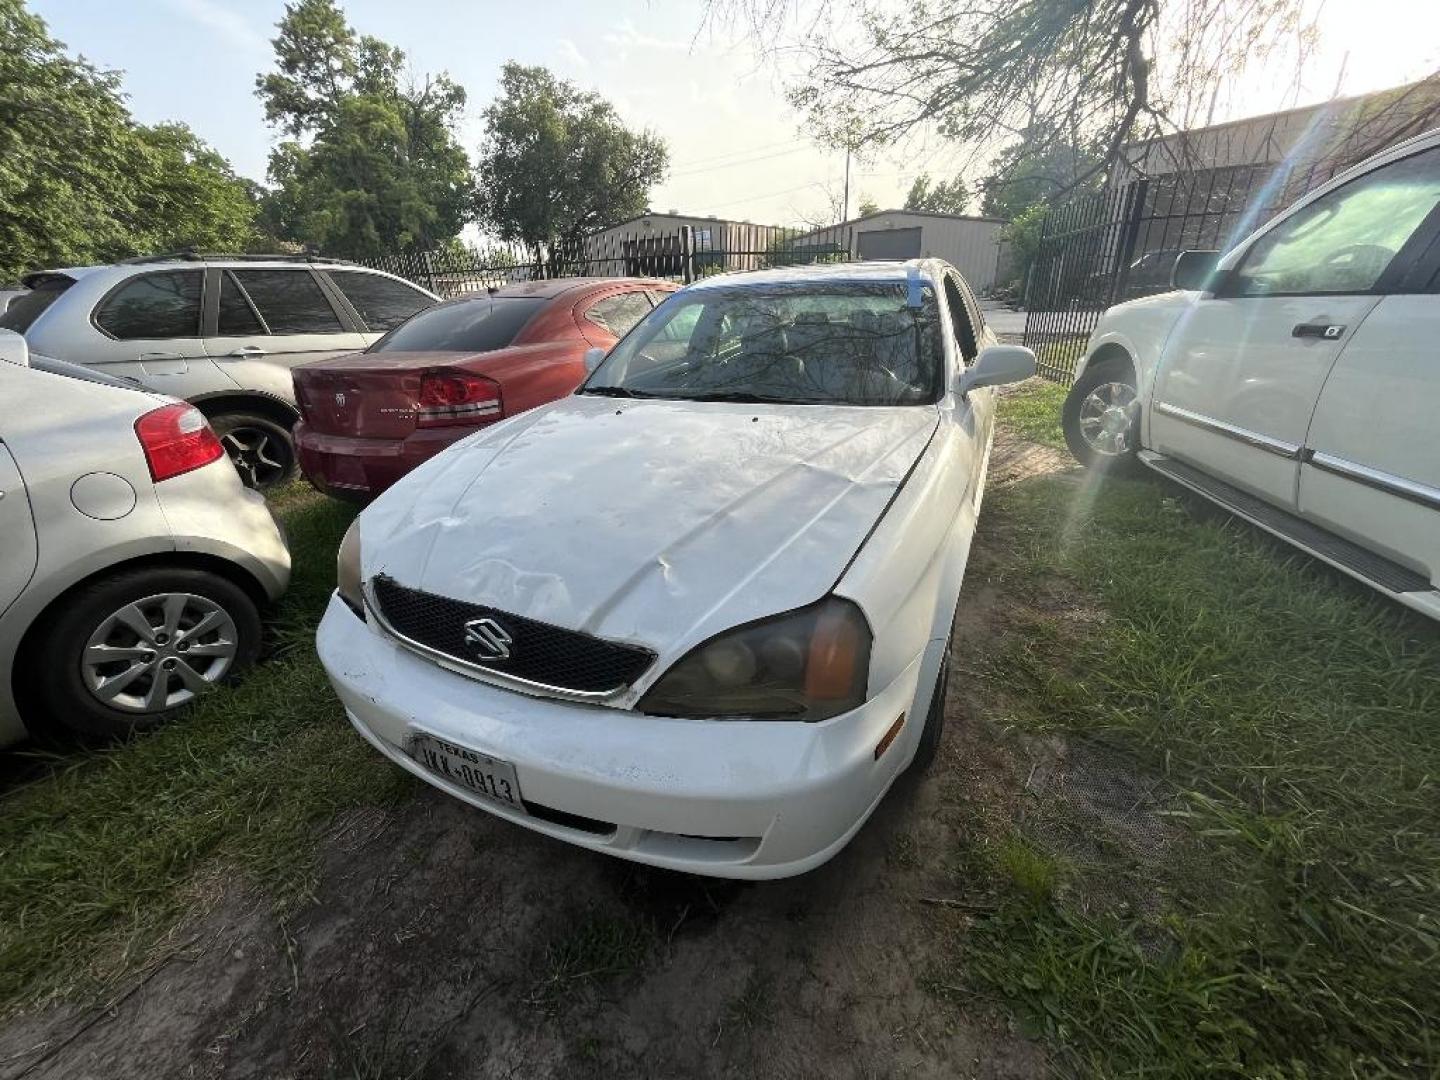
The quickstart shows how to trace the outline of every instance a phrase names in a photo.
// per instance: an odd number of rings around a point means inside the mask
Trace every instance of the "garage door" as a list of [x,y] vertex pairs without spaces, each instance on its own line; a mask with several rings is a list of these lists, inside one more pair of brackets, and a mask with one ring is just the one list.
[[921,250],[921,227],[902,229],[866,231],[858,234],[858,252],[861,259],[900,260],[919,258]]

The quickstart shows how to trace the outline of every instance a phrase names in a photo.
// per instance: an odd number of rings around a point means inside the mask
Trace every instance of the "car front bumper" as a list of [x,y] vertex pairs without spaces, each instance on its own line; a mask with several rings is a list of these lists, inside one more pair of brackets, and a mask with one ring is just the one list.
[[333,497],[365,501],[376,497],[416,467],[450,445],[478,429],[471,427],[454,427],[418,429],[407,437],[394,439],[365,438],[319,433],[302,421],[296,424],[292,432],[302,473],[317,489]]
[[[354,727],[381,752],[431,785],[508,820],[573,844],[643,863],[696,874],[751,879],[788,877],[817,867],[838,852],[857,831],[913,755],[923,718],[910,716],[920,659],[862,707],[822,723],[696,720],[653,717],[626,710],[528,696],[458,675],[403,648],[333,594],[317,635],[318,653]],[[424,768],[407,753],[412,740],[423,732],[513,764],[527,813],[494,802]],[[876,747],[902,713],[908,716],[898,736],[877,759]]]

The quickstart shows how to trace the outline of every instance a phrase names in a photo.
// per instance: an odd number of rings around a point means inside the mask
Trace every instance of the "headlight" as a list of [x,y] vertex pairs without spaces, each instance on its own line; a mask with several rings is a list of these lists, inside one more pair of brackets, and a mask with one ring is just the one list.
[[337,590],[341,598],[363,619],[364,607],[362,585],[361,552],[359,521],[357,517],[346,531],[339,547],[337,555]]
[[698,646],[669,669],[642,698],[637,707],[642,713],[681,717],[724,717],[820,721],[857,707],[865,701],[872,634],[860,609],[851,601],[832,596],[810,606],[731,629]]

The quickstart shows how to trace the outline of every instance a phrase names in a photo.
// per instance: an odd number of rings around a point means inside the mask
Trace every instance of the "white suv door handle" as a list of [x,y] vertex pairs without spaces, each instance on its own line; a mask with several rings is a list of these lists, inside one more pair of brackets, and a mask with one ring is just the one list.
[[234,357],[250,358],[268,355],[268,350],[257,346],[245,346],[235,349],[227,355]]

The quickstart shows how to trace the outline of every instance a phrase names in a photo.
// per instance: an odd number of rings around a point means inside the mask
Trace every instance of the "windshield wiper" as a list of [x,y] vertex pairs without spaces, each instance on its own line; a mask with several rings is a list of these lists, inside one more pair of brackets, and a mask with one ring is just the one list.
[[723,402],[809,405],[818,404],[831,404],[835,403],[823,399],[770,395],[741,391],[719,391],[715,392],[684,394],[685,400]]
[[583,395],[588,395],[629,398],[656,398],[665,396],[631,388],[611,385],[582,388],[576,392]]

